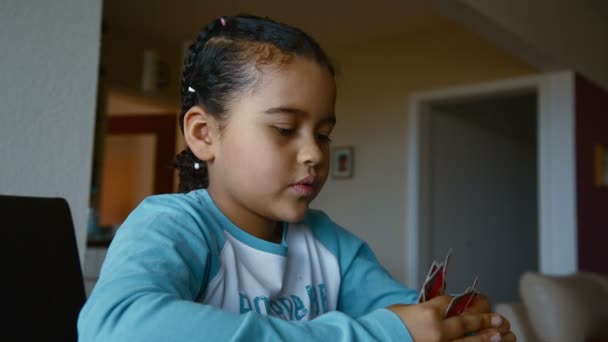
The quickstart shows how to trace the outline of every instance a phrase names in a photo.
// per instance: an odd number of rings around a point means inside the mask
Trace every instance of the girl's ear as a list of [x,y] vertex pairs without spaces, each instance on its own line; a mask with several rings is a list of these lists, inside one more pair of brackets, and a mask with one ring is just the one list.
[[218,138],[216,121],[214,117],[208,113],[200,106],[194,106],[185,113],[183,120],[185,142],[196,157],[202,161],[211,162],[215,156],[215,148]]

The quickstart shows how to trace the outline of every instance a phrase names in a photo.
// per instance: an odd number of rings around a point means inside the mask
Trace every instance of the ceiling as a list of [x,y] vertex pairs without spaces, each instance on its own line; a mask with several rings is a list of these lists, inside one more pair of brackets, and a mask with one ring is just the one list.
[[330,49],[336,46],[353,45],[357,43],[388,36],[415,32],[438,25],[449,23],[448,19],[434,11],[429,1],[419,0],[377,0],[373,1],[323,0],[297,1],[281,0],[215,0],[180,0],[176,1],[162,0],[104,0],[104,31],[119,32],[176,45],[193,39],[200,28],[212,20],[224,15],[232,15],[244,12],[264,16],[299,27],[313,36],[324,46]]

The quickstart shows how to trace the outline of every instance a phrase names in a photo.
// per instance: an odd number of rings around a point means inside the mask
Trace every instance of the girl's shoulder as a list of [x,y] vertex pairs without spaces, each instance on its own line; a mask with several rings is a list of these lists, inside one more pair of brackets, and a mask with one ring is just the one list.
[[199,192],[197,191],[193,191],[188,193],[176,193],[152,195],[145,198],[136,208],[133,213],[141,212],[161,214],[194,214],[192,213],[200,214],[200,212],[204,210],[203,201]]
[[118,230],[114,240],[119,244],[129,244],[136,240],[149,245],[164,244],[179,246],[183,249],[204,247],[213,250],[220,247],[223,241],[222,229],[214,218],[211,210],[198,191],[188,193],[162,194],[149,196],[144,199],[129,215]]
[[129,215],[119,230],[144,230],[148,232],[159,230],[161,231],[174,230],[178,226],[188,230],[200,230],[203,222],[211,215],[211,211],[206,204],[198,190],[187,193],[159,194],[146,197]]

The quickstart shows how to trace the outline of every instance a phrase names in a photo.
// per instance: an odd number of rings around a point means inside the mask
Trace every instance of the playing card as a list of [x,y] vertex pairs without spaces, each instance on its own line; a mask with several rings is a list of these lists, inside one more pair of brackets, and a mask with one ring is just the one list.
[[429,300],[443,294],[445,289],[445,277],[444,268],[441,264],[425,285],[424,289],[425,295],[425,300]]
[[430,284],[429,284],[432,278],[436,273],[439,268],[439,264],[435,261],[434,260],[428,272],[424,282],[422,286],[422,289],[419,295],[418,299],[418,303],[420,303],[424,302],[428,300]]
[[471,287],[467,288],[464,292],[453,297],[443,317],[447,318],[462,314],[471,304],[478,292],[476,288],[477,284],[477,277],[476,277]]
[[452,252],[452,249],[450,249],[447,254],[444,261],[443,265],[444,271],[444,278],[447,277],[447,269],[449,262],[450,256]]
[[444,294],[447,288],[447,269],[449,261],[450,256],[452,252],[452,249],[450,249],[447,254],[443,263],[440,267],[441,271],[441,272],[438,276],[437,283],[432,287],[437,290],[435,292],[430,294],[430,298],[433,298],[437,296],[442,295]]
[[426,277],[425,282],[429,280],[434,273],[439,269],[440,265],[435,261],[433,261],[433,262]]
[[436,270],[436,263],[434,260],[426,276],[422,286],[422,290],[420,291],[418,299],[418,303],[422,303],[422,302],[426,301],[426,294],[424,288],[426,287],[426,283],[427,283],[431,275],[434,271],[435,268]]
[[423,284],[421,292],[418,299],[418,302],[421,303],[436,297],[444,294],[446,287],[446,282],[447,268],[449,260],[450,255],[452,250],[450,249],[443,263],[438,263],[434,260]]

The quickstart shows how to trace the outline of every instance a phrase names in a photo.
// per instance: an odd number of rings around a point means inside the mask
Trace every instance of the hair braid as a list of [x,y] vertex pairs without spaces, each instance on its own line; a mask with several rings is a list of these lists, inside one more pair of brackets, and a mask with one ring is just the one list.
[[183,117],[190,108],[198,103],[197,93],[198,89],[194,88],[197,92],[190,92],[189,89],[192,85],[192,79],[195,72],[194,68],[195,66],[197,57],[211,37],[218,32],[220,27],[219,20],[216,20],[211,23],[204,29],[199,32],[194,42],[190,45],[185,59],[183,71],[181,79],[181,85],[182,107],[180,115],[180,126],[183,131]]
[[[179,121],[180,128],[183,132],[184,126],[183,120],[185,113],[200,101],[195,87],[195,92],[190,92],[191,82],[197,56],[203,49],[208,40],[217,32],[219,27],[218,20],[211,23],[204,29],[199,32],[195,40],[188,49],[184,64],[181,80],[181,88],[182,106]],[[179,179],[178,192],[187,192],[208,186],[208,170],[206,162],[198,159],[187,146],[183,151],[178,154],[174,162],[174,166],[179,170]]]

